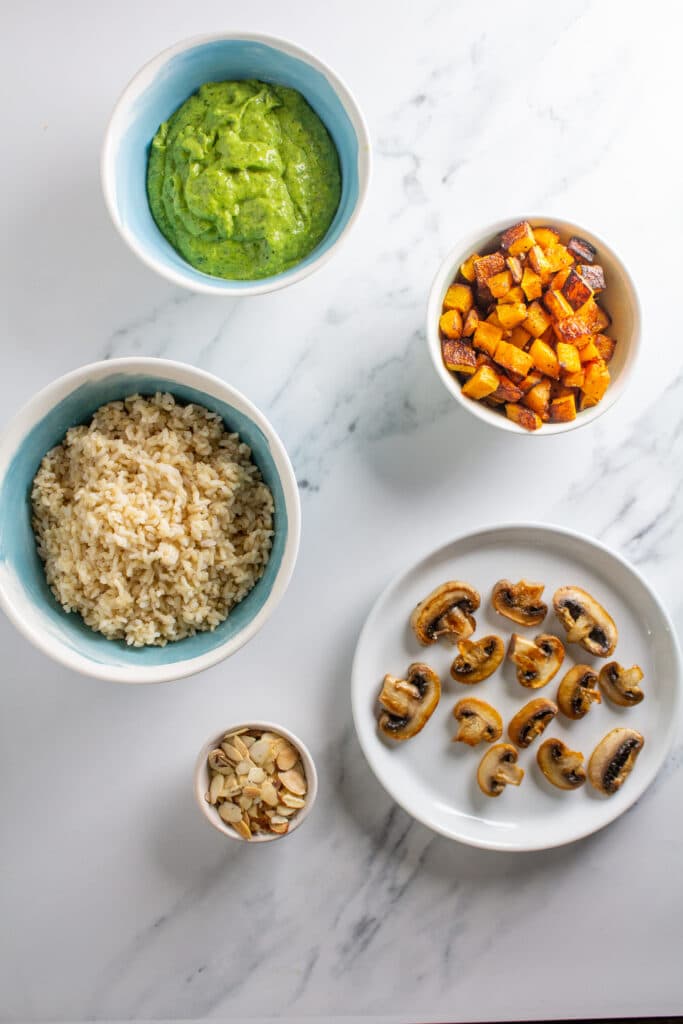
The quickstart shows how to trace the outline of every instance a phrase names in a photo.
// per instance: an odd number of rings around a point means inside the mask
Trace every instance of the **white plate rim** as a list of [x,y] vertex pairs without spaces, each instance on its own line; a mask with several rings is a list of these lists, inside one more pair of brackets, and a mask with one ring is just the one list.
[[[653,587],[633,564],[607,544],[582,532],[567,527],[535,521],[508,522],[483,525],[475,529],[462,532],[427,550],[391,579],[374,601],[359,634],[351,669],[351,703],[353,723],[358,741],[369,768],[384,790],[405,813],[436,833],[456,842],[482,849],[519,853],[555,848],[575,842],[601,830],[629,810],[650,786],[661,769],[673,743],[681,708],[681,655],[676,631],[670,616]],[[360,654],[366,635],[374,627],[374,620],[387,595],[424,562],[456,544],[511,531],[537,531],[546,535],[567,537],[600,551],[615,560],[628,572],[632,574],[648,595],[661,619],[661,625],[669,632],[674,658],[673,664],[672,711],[665,736],[659,745],[659,753],[648,775],[636,785],[620,805],[606,805],[606,816],[603,820],[558,841],[529,842],[512,846],[496,840],[477,839],[470,836],[458,836],[406,804],[376,770],[371,753],[364,742],[360,718],[362,713],[361,700],[365,695],[360,670]]]

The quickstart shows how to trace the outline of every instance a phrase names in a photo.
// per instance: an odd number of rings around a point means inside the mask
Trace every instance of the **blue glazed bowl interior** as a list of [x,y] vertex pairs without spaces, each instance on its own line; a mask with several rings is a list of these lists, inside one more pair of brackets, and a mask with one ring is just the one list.
[[326,126],[337,148],[341,166],[342,192],[339,207],[325,238],[302,262],[275,277],[284,278],[314,262],[337,241],[353,213],[359,194],[358,163],[358,140],[352,123],[341,101],[325,76],[305,62],[269,45],[253,41],[228,39],[199,44],[170,58],[142,93],[133,100],[126,114],[127,121],[113,152],[116,206],[120,223],[133,234],[147,255],[191,281],[204,285],[208,282],[228,292],[263,284],[263,279],[252,282],[225,280],[207,275],[190,266],[172,247],[157,228],[150,211],[146,191],[146,173],[150,144],[159,126],[205,82],[253,78],[298,89]]
[[[41,628],[74,651],[98,664],[122,666],[152,666],[174,664],[206,654],[233,638],[248,625],[264,605],[271,591],[281,563],[288,533],[287,515],[283,490],[267,438],[252,420],[229,405],[201,391],[162,377],[119,373],[79,386],[49,412],[26,436],[8,468],[0,494],[0,559],[21,583],[29,599],[41,616]],[[168,391],[181,402],[200,404],[221,416],[229,430],[237,432],[252,449],[252,455],[273,495],[275,508],[273,548],[263,576],[248,595],[213,632],[205,632],[162,647],[133,648],[120,641],[112,641],[91,630],[76,613],[65,613],[52,594],[46,582],[42,563],[38,555],[31,523],[30,493],[33,479],[43,456],[63,439],[69,427],[88,422],[101,405],[137,393],[151,395],[158,391]]]

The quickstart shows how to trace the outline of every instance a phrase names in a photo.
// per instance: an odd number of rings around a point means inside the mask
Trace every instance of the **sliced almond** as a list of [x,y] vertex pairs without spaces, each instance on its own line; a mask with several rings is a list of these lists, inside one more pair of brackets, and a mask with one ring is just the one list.
[[224,783],[224,778],[225,777],[218,773],[212,776],[209,788],[208,799],[209,803],[216,804],[218,798],[222,795]]
[[278,773],[278,777],[284,786],[292,793],[299,796],[304,796],[307,790],[306,782],[302,773],[295,769],[287,771],[282,771]]
[[237,765],[235,769],[237,776],[248,776],[249,771],[252,766],[246,761],[240,761]]
[[277,767],[282,771],[287,771],[293,769],[298,760],[298,752],[291,745],[287,744],[286,746],[281,748],[277,755],[276,759]]
[[249,731],[247,726],[234,730],[224,735],[224,740],[231,742],[233,737],[241,736]]
[[296,809],[304,808],[306,801],[301,797],[296,796],[289,792],[284,792],[281,797],[281,802],[289,808]]
[[256,741],[256,737],[250,734],[245,734],[241,737],[245,747],[250,748]]
[[247,818],[243,818],[233,824],[235,831],[245,839],[250,839],[252,836],[252,832]]
[[255,743],[253,744],[249,751],[249,754],[253,762],[258,765],[262,765],[268,758],[270,751],[270,743],[266,740],[260,739]]
[[223,821],[233,825],[242,820],[242,813],[241,809],[231,802],[224,802],[218,808],[218,812]]
[[249,754],[249,749],[244,743],[240,736],[233,736],[232,744],[240,754],[242,758],[248,760],[250,755]]
[[249,783],[243,787],[242,790],[243,795],[247,797],[252,800],[260,798],[261,794],[260,786],[253,783]]
[[248,811],[251,806],[253,802],[251,798],[243,794],[237,798],[237,802],[239,806],[244,811]]
[[230,761],[236,764],[244,759],[244,757],[233,744],[224,741],[221,745],[221,748]]
[[290,817],[296,813],[296,808],[288,807],[282,804],[278,804],[276,810],[277,814],[286,817]]
[[262,767],[255,766],[250,768],[247,777],[249,782],[252,783],[260,784],[266,779],[266,773]]
[[275,807],[279,801],[277,791],[270,780],[266,780],[261,787],[261,797],[264,802],[271,807]]

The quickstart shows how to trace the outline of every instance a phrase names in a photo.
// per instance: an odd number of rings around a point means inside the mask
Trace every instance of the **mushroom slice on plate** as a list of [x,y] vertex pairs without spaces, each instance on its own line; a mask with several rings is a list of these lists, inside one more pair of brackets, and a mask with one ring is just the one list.
[[548,698],[540,697],[530,701],[521,708],[512,718],[508,727],[508,734],[513,743],[517,746],[524,749],[530,746],[534,739],[542,733],[558,713],[557,704]]
[[638,684],[643,680],[643,673],[639,665],[634,665],[628,669],[621,666],[618,662],[614,661],[602,667],[599,674],[599,684],[604,694],[612,703],[626,707],[635,706],[644,699],[644,695]]
[[537,763],[545,778],[553,785],[561,789],[569,790],[578,788],[584,784],[586,779],[586,773],[583,765],[584,757],[582,753],[570,750],[561,740],[554,738],[549,738],[541,744],[537,752]]
[[558,589],[554,594],[553,603],[556,614],[567,631],[566,641],[572,643],[578,643],[591,654],[597,657],[608,657],[615,651],[618,637],[618,630],[610,615],[589,593],[578,587],[566,586]]
[[590,710],[593,702],[601,703],[601,696],[597,687],[598,681],[598,676],[589,666],[580,664],[571,668],[565,675],[559,685],[557,696],[557,702],[562,713],[569,718],[575,720],[583,718]]
[[588,777],[595,788],[606,795],[611,795],[617,792],[629,775],[644,744],[644,737],[634,729],[624,728],[614,728],[599,742],[590,758],[588,769]]
[[501,738],[503,725],[501,717],[497,710],[487,703],[475,698],[465,697],[456,704],[453,710],[453,715],[459,724],[458,732],[453,738],[453,742],[462,742],[470,746],[475,746],[481,742],[491,743]]
[[420,643],[425,646],[433,644],[442,636],[453,643],[471,636],[476,628],[476,623],[472,613],[477,610],[480,604],[480,594],[466,583],[458,581],[449,581],[439,586],[417,605],[411,616],[410,623]]
[[379,698],[381,710],[378,722],[380,730],[388,737],[395,740],[407,740],[421,731],[433,713],[440,699],[441,688],[439,676],[428,666],[422,663],[413,663],[409,667],[406,679],[397,678],[389,674],[385,676]]
[[542,688],[555,676],[564,659],[564,646],[558,638],[549,634],[539,634],[533,642],[518,634],[512,633],[508,650],[508,656],[517,667],[517,679],[520,684],[529,688]]
[[495,635],[488,635],[476,641],[466,640],[459,641],[458,646],[460,653],[453,662],[450,671],[452,678],[458,682],[466,684],[472,684],[477,683],[487,678],[494,673],[503,660],[505,651],[503,641]]
[[492,603],[496,612],[521,625],[531,626],[540,624],[546,616],[548,609],[547,605],[541,600],[544,589],[544,584],[531,582],[524,579],[515,584],[504,578],[495,584],[492,595]]
[[484,755],[480,763],[477,774],[477,780],[480,788],[485,795],[492,797],[498,797],[507,785],[519,786],[524,776],[524,770],[517,764],[518,752],[512,744],[500,743],[490,748]]

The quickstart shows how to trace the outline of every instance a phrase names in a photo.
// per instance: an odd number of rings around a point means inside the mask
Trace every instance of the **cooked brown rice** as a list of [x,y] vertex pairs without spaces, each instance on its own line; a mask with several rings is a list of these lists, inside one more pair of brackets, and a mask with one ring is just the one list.
[[199,405],[178,405],[172,395],[157,393],[153,398],[136,395],[100,407],[89,425],[69,429],[63,442],[44,456],[32,486],[33,526],[49,586],[66,612],[78,612],[92,629],[134,646],[161,645],[216,627],[253,587],[264,571],[272,547],[273,498],[251,458],[250,448],[235,434],[228,434],[220,417]]

